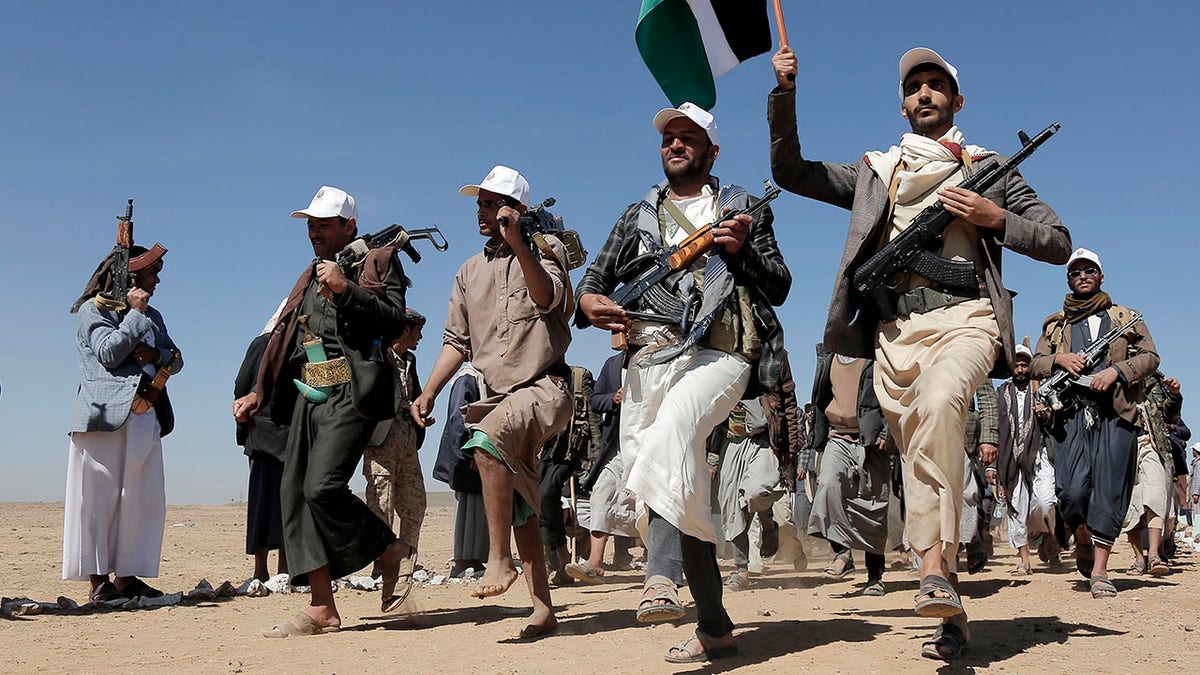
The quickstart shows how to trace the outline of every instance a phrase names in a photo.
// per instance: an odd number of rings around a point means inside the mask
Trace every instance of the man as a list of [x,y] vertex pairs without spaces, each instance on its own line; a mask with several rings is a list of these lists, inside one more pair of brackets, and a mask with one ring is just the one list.
[[462,448],[472,434],[463,420],[462,408],[479,400],[483,389],[482,375],[467,361],[455,376],[447,397],[447,414],[432,475],[436,479],[446,483],[454,492],[456,505],[453,533],[453,554],[450,578],[461,579],[470,570],[470,578],[483,573],[489,548],[486,512],[483,501],[482,488],[479,472],[473,469],[471,458],[463,454]]
[[[732,627],[721,601],[721,577],[715,555],[716,531],[709,514],[711,483],[705,458],[705,440],[743,397],[752,378],[766,391],[776,384],[783,335],[771,306],[784,302],[792,280],[775,241],[770,210],[722,221],[723,209],[747,207],[754,200],[739,186],[721,186],[711,170],[719,152],[719,136],[713,115],[691,103],[657,112],[652,123],[661,136],[660,155],[666,180],[653,187],[644,199],[627,207],[579,286],[580,306],[575,323],[623,333],[633,355],[629,363],[622,402],[621,445],[627,488],[637,496],[647,517],[639,522],[647,548],[647,576],[639,611],[639,621],[678,620],[683,614],[672,579],[682,565],[698,609],[699,625],[695,635],[666,654],[669,662],[700,662],[735,652]],[[712,223],[713,245],[693,266],[664,280],[658,289],[686,306],[700,305],[686,334],[653,306],[645,294],[627,309],[606,296],[641,270],[629,270],[630,260],[641,253],[659,252],[684,240],[690,232]]]
[[[977,162],[1000,159],[979,146],[967,146],[953,119],[964,105],[957,70],[932,50],[919,48],[908,51],[899,62],[901,113],[913,130],[887,152],[871,152],[853,165],[808,161],[801,154],[796,122],[797,58],[789,48],[782,47],[773,59],[778,85],[769,96],[772,172],[782,188],[851,210],[850,225],[831,300],[824,341],[831,351],[852,357],[875,358],[875,390],[904,461],[908,538],[921,559],[917,614],[944,619],[936,639],[922,646],[925,657],[946,659],[956,655],[969,638],[966,616],[953,583],[963,480],[962,442],[967,400],[990,372],[1006,377],[1013,354],[1012,305],[1000,275],[1002,247],[1051,263],[1065,262],[1070,250],[1070,235],[1053,210],[1039,200],[1017,171],[1010,172],[981,195],[958,187]],[[890,281],[896,290],[889,298],[895,320],[881,320],[878,307],[851,291],[852,273],[927,206],[939,201],[957,219],[945,232],[938,256],[974,263],[980,283],[974,288],[949,287],[911,272]]]
[[[797,489],[797,476],[803,480],[808,461],[805,426],[806,422],[796,395],[796,385],[792,375],[788,353],[786,349],[781,354],[778,384],[760,398],[767,420],[768,442],[778,461],[781,484],[789,494],[787,499],[776,500],[773,509],[775,523],[786,523],[790,526],[776,532],[775,541],[767,540],[766,552],[771,553],[771,543],[776,543],[778,550],[774,555],[777,562],[791,562],[795,571],[802,571],[807,568],[807,558],[803,547],[804,531],[795,527],[795,515],[793,511],[794,494]],[[763,553],[761,545],[759,555]]]
[[823,571],[826,577],[842,578],[854,570],[852,549],[865,551],[867,582],[862,595],[879,596],[885,593],[883,575],[888,534],[887,519],[891,483],[889,458],[885,448],[888,432],[873,386],[873,362],[869,359],[855,358],[827,352],[818,344],[818,357],[812,395],[814,406],[813,434],[810,440],[810,452],[823,451],[807,533],[828,540],[835,553],[835,560]]
[[621,385],[626,355],[624,351],[609,357],[602,367],[589,402],[592,411],[601,414],[600,449],[584,482],[583,488],[589,492],[588,527],[590,534],[588,559],[581,563],[572,563],[565,566],[565,572],[573,579],[594,585],[603,583],[605,571],[604,552],[610,535],[616,537],[613,564],[614,569],[630,569],[631,559],[626,545],[630,537],[637,537],[633,499],[624,488],[624,464],[621,459],[619,432],[623,389]]
[[355,571],[378,559],[383,571],[381,611],[394,612],[403,600],[393,595],[404,551],[388,525],[351,491],[348,485],[377,422],[394,416],[392,367],[382,359],[372,358],[380,344],[389,344],[405,328],[405,278],[393,248],[373,249],[351,280],[334,260],[337,253],[357,237],[357,210],[354,198],[339,188],[322,186],[307,208],[292,212],[291,218],[305,219],[316,260],[308,265],[289,294],[265,351],[255,391],[234,401],[234,416],[239,422],[252,418],[259,409],[270,410],[272,419],[291,419],[280,491],[284,543],[292,584],[311,586],[311,606],[263,633],[269,638],[334,632],[342,626],[331,586],[332,580]]
[[963,505],[959,526],[960,551],[966,553],[968,573],[975,574],[984,569],[988,561],[994,554],[992,536],[989,526],[992,514],[992,494],[985,483],[985,468],[998,454],[999,430],[998,406],[996,389],[990,379],[985,379],[976,389],[974,397],[969,401],[965,425]]
[[1102,288],[1104,277],[1099,256],[1086,248],[1075,249],[1068,262],[1067,283],[1071,292],[1064,297],[1063,310],[1047,317],[1031,363],[1031,377],[1042,381],[1056,369],[1066,370],[1072,377],[1089,376],[1070,389],[1073,409],[1055,415],[1049,433],[1054,445],[1057,493],[1060,512],[1066,527],[1075,532],[1077,569],[1088,580],[1092,596],[1099,599],[1116,597],[1117,590],[1108,577],[1108,561],[1131,500],[1136,468],[1139,405],[1144,396],[1140,382],[1156,370],[1160,360],[1145,321],[1140,321],[1109,345],[1106,356],[1090,369],[1077,353],[1114,328],[1128,323],[1132,311],[1115,304]]
[[[270,550],[278,550],[277,574],[286,574],[287,568],[283,541],[280,493],[290,418],[277,421],[261,410],[251,421],[236,423],[236,437],[248,458],[250,472],[247,490],[247,522],[246,553],[254,556],[254,578],[265,583],[269,578],[267,557]],[[263,356],[286,300],[285,299],[269,319],[258,337],[252,340],[235,379],[234,390],[235,401],[254,391]]]
[[1188,481],[1187,500],[1190,508],[1189,521],[1189,525],[1194,525],[1195,514],[1200,508],[1200,441],[1190,446],[1189,483]]
[[543,450],[538,464],[541,506],[539,525],[550,571],[550,583],[557,586],[574,584],[575,579],[563,568],[573,562],[567,544],[566,519],[569,510],[571,519],[575,517],[574,509],[564,509],[564,490],[579,470],[583,461],[590,453],[592,434],[588,405],[594,386],[594,379],[590,371],[581,366],[570,366],[573,413],[569,424]]
[[1007,504],[1008,535],[1011,546],[1019,551],[1019,563],[1011,573],[1017,575],[1031,575],[1030,542],[1040,537],[1039,558],[1052,566],[1057,565],[1058,545],[1054,532],[1055,520],[1054,467],[1044,433],[1034,414],[1034,389],[1030,376],[1032,353],[1027,344],[1017,344],[1012,379],[1001,384],[997,392],[999,400],[999,452],[994,473],[998,495]]
[[132,279],[125,297],[111,298],[118,272],[115,253],[103,260],[70,312],[77,313],[77,348],[81,378],[68,431],[70,439],[64,509],[62,579],[90,581],[89,599],[96,602],[163,596],[163,592],[147,584],[141,577],[158,577],[166,512],[162,439],[174,429],[173,409],[165,387],[156,396],[146,385],[164,368],[173,373],[182,369],[184,363],[159,311],[148,303],[159,283],[166,249],[157,244],[151,248],[130,246],[128,268]]
[[[1183,401],[1178,379],[1165,377],[1157,370],[1141,383],[1146,396],[1138,407],[1140,431],[1137,441],[1136,471],[1129,506],[1122,524],[1122,532],[1126,534],[1135,557],[1127,572],[1133,575],[1148,573],[1155,576],[1164,576],[1171,570],[1163,558],[1161,548],[1164,532],[1169,533],[1166,522],[1172,514],[1171,502],[1177,500],[1171,451],[1172,442],[1168,427],[1178,421]],[[1148,547],[1144,552],[1141,544],[1143,532],[1146,536]]]
[[482,598],[503,594],[518,578],[510,541],[515,536],[534,610],[517,637],[530,639],[556,630],[538,519],[541,502],[536,458],[541,447],[568,424],[573,410],[564,355],[570,342],[568,315],[574,309],[564,245],[555,235],[544,236],[544,248],[524,243],[518,221],[529,207],[530,186],[524,177],[507,166],[495,166],[480,184],[461,187],[460,195],[476,197],[479,233],[487,239],[483,250],[460,266],[451,292],[442,348],[425,388],[411,407],[413,418],[424,425],[438,393],[467,359],[482,374],[486,391],[483,398],[464,409],[464,423],[473,432],[462,451],[472,455],[481,478],[489,533],[487,570],[472,595]]
[[725,588],[734,591],[745,590],[750,584],[751,553],[749,536],[753,520],[757,520],[761,528],[760,554],[764,559],[773,555],[779,550],[779,528],[773,518],[773,505],[785,493],[780,488],[781,476],[779,459],[770,445],[767,417],[761,397],[740,401],[725,422],[717,428],[709,439],[708,462],[715,467],[714,481],[724,537],[733,547],[735,570],[724,582]]
[[364,452],[363,471],[366,480],[365,501],[374,513],[387,523],[404,549],[395,595],[402,604],[412,589],[412,575],[415,570],[420,531],[427,503],[423,477],[417,453],[425,438],[425,427],[413,424],[409,406],[421,389],[416,367],[415,350],[421,340],[425,317],[412,308],[405,308],[406,327],[401,335],[391,342],[385,356],[393,369],[395,405],[396,412],[393,419],[386,420],[377,426]]

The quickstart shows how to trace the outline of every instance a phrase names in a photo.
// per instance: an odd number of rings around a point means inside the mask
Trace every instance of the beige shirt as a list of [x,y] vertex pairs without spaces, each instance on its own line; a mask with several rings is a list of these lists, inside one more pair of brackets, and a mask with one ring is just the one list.
[[830,367],[830,379],[833,398],[826,408],[825,415],[829,422],[831,432],[844,435],[858,435],[858,421],[857,416],[859,392],[863,371],[867,362],[863,359],[849,358],[834,354]]
[[[943,234],[941,249],[938,254],[947,259],[974,262],[977,272],[982,278],[983,268],[979,252],[979,236],[977,227],[960,219],[955,219]],[[896,203],[893,213],[892,226],[889,232],[889,240],[894,238],[905,229],[922,210],[938,200],[938,190],[959,185],[966,178],[962,169],[951,173],[943,182],[908,204]],[[910,289],[922,286],[930,286],[931,282],[913,273],[904,287]]]
[[460,267],[452,288],[442,343],[457,350],[481,372],[490,390],[496,393],[507,393],[538,378],[552,365],[562,361],[571,339],[568,318],[574,309],[564,245],[555,237],[547,235],[545,239],[553,255],[534,249],[553,283],[554,291],[550,307],[540,307],[530,298],[520,263],[506,243],[490,244]]

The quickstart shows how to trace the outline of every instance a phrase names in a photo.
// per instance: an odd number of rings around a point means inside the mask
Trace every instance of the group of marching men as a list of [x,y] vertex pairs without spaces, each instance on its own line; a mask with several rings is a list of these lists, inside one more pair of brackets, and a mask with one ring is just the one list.
[[[939,622],[920,654],[938,660],[955,658],[973,638],[957,581],[961,548],[970,572],[987,560],[989,497],[1004,504],[1026,574],[1031,541],[1048,563],[1069,543],[1093,598],[1115,597],[1108,559],[1122,532],[1136,544],[1138,570],[1163,575],[1172,513],[1164,501],[1171,432],[1181,401],[1178,381],[1156,376],[1159,359],[1145,322],[1107,296],[1099,255],[1072,245],[1070,232],[1013,168],[979,193],[959,184],[1002,157],[965,139],[953,119],[964,103],[958,70],[934,51],[920,46],[903,54],[899,66],[900,111],[911,127],[897,145],[846,165],[804,159],[797,130],[797,58],[784,46],[772,58],[776,84],[767,98],[772,175],[784,190],[850,210],[850,225],[834,285],[809,409],[798,407],[778,315],[793,280],[774,236],[774,214],[743,188],[713,176],[721,139],[712,113],[688,102],[653,115],[664,179],[627,207],[575,287],[564,235],[529,231],[531,185],[519,171],[500,165],[459,193],[473,199],[482,249],[461,265],[452,284],[440,351],[422,386],[412,354],[425,319],[404,305],[409,280],[393,245],[364,246],[355,199],[327,185],[291,217],[304,220],[315,256],[246,355],[232,411],[251,462],[249,552],[256,553],[256,575],[266,575],[265,552],[278,542],[293,584],[310,586],[311,604],[263,633],[283,638],[334,632],[342,625],[330,582],[371,565],[381,581],[381,612],[401,612],[413,589],[425,499],[417,451],[439,395],[453,382],[436,474],[461,494],[456,525],[455,572],[481,571],[470,592],[479,599],[503,594],[524,574],[533,607],[516,637],[535,640],[557,631],[549,578],[603,581],[605,544],[610,535],[639,537],[645,548],[645,582],[635,610],[638,622],[676,621],[687,614],[678,592],[686,584],[696,609],[697,628],[663,655],[671,663],[704,662],[739,651],[722,596],[750,584],[750,525],[757,520],[763,557],[779,550],[781,529],[823,536],[837,554],[825,573],[838,578],[854,570],[852,550],[866,551],[867,594],[883,595],[884,554],[900,540],[921,579],[913,610]],[[160,438],[171,429],[169,397],[140,413],[128,400],[146,378],[183,363],[159,313],[148,306],[166,250],[157,247],[130,260],[135,282],[122,309],[92,297],[110,290],[113,273],[103,263],[78,303],[81,386],[71,435],[63,577],[90,581],[93,600],[160,593],[139,578],[157,576],[165,505]],[[565,363],[572,325],[612,332],[620,351],[603,367],[588,402],[603,415],[601,457],[587,474],[589,549],[586,561],[564,552],[559,499],[573,469],[570,448],[584,378]],[[906,269],[890,279],[886,293],[869,300],[850,283],[859,267],[930,208],[953,215],[933,256],[976,272],[966,286]],[[1015,343],[1011,295],[1000,276],[1003,248],[1067,269],[1063,310],[1047,318],[1035,349]],[[694,255],[654,278],[653,293],[628,289],[680,246]],[[367,505],[348,488],[361,459],[368,482]],[[732,543],[735,572],[726,578],[717,563],[726,542]],[[1058,377],[1067,384],[1048,399],[1032,383]],[[1138,528],[1148,531],[1149,549],[1143,554]],[[989,379],[1011,377],[996,393]],[[1099,358],[1080,356],[1095,343]]]

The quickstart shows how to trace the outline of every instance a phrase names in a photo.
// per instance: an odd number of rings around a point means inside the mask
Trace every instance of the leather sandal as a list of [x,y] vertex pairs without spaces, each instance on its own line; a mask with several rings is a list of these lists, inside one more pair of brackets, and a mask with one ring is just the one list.
[[409,552],[393,570],[385,570],[382,576],[381,595],[381,612],[385,614],[396,612],[403,604],[413,589],[412,576],[415,571],[417,550],[409,545]]
[[[920,588],[915,597],[916,602],[915,611],[919,616],[935,618],[942,618],[955,616],[964,612],[960,597],[953,587],[949,580],[939,575],[929,574],[921,580]],[[941,591],[950,597],[939,597],[934,594]]]
[[[693,636],[672,647],[664,657],[667,662],[684,664],[691,663],[700,663],[736,655],[739,651],[736,643],[725,645],[718,645],[715,638],[704,633],[697,629]],[[694,652],[687,646],[694,641],[699,642],[704,651]]]
[[943,623],[938,627],[932,639],[922,644],[921,655],[926,658],[941,660],[949,660],[960,655],[969,643],[964,633],[958,625],[951,623]]
[[686,612],[680,603],[675,583],[665,576],[656,575],[647,578],[636,615],[637,620],[642,623],[649,623],[673,621],[683,618]]
[[852,555],[850,551],[845,551],[836,555],[833,562],[822,570],[822,575],[828,578],[843,578],[856,570]]

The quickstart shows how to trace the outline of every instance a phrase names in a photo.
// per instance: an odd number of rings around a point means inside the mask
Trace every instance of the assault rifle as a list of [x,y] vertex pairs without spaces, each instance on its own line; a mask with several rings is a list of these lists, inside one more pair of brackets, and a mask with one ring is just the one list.
[[335,261],[347,274],[364,260],[371,249],[393,246],[405,252],[415,263],[420,262],[422,255],[412,246],[411,241],[417,239],[429,239],[437,251],[445,251],[449,248],[447,241],[436,225],[432,227],[409,231],[399,224],[393,224],[376,233],[363,235],[354,240],[335,255]]
[[[1058,369],[1039,385],[1035,395],[1037,402],[1043,405],[1052,414],[1059,413],[1071,409],[1078,404],[1078,397],[1069,392],[1072,385],[1087,388],[1091,383],[1091,376],[1081,375],[1077,377],[1062,369]],[[1115,327],[1083,349],[1075,353],[1085,361],[1084,370],[1088,370],[1095,366],[1106,353],[1109,346],[1142,319],[1141,313],[1133,311],[1130,320],[1123,325]]]
[[118,216],[118,227],[116,241],[112,254],[114,257],[112,265],[113,282],[111,291],[107,293],[101,292],[102,302],[118,311],[126,309],[126,297],[130,288],[131,276],[129,272],[130,250],[133,244],[133,198],[127,200],[127,206],[124,216]]
[[714,245],[713,226],[717,223],[742,215],[755,216],[783,191],[768,180],[764,180],[764,196],[749,207],[732,211],[719,217],[717,221],[700,228],[676,246],[671,246],[658,253],[646,253],[630,262],[633,266],[648,259],[653,261],[648,267],[611,296],[612,300],[627,310],[637,300],[645,294],[649,304],[657,313],[626,311],[631,318],[679,324],[682,328],[687,329],[694,300],[685,303],[659,286],[659,282],[671,275],[688,267]]
[[[353,269],[362,264],[370,250],[384,247],[393,246],[405,252],[415,263],[420,262],[421,256],[411,242],[415,239],[428,239],[437,251],[447,251],[448,242],[437,226],[409,231],[399,224],[393,224],[376,233],[362,235],[351,242],[335,255],[335,261],[347,278],[351,277]],[[328,300],[333,301],[332,294],[323,283],[318,290]]]
[[[552,213],[547,209],[555,205],[557,199],[550,197],[530,209],[517,220],[523,242],[532,249],[535,245],[540,248],[544,247],[543,235],[549,234],[558,238],[563,244],[567,254],[568,269],[573,270],[583,265],[587,258],[588,252],[583,247],[581,239],[576,231],[566,229],[563,218]],[[506,197],[506,202],[514,209],[519,202],[510,197]],[[507,226],[507,218],[502,216],[499,220],[501,224]]]
[[[881,320],[888,321],[896,318],[889,292],[889,284],[896,273],[906,271],[912,272],[948,287],[965,289],[978,288],[978,283],[973,263],[946,259],[934,253],[940,247],[942,234],[957,217],[946,210],[942,201],[938,200],[918,213],[909,226],[854,271],[852,280],[853,286],[858,292],[874,301],[878,308]],[[1032,139],[1021,130],[1017,132],[1023,147],[1005,162],[992,161],[986,168],[982,167],[957,186],[981,194],[1026,159],[1041,145],[1060,129],[1060,123],[1052,123]]]

